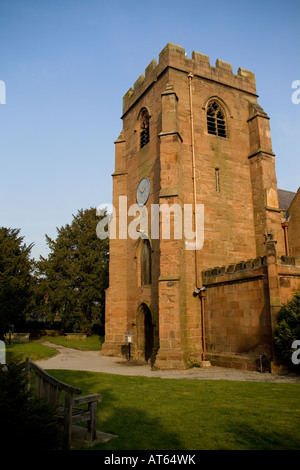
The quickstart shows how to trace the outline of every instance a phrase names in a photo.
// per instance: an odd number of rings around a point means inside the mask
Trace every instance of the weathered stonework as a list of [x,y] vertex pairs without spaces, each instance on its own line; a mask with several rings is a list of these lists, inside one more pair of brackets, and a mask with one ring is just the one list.
[[204,271],[202,275],[203,284],[206,288],[206,300],[205,309],[208,357],[213,364],[221,366],[228,364],[232,367],[256,370],[259,356],[263,355],[270,363],[274,356],[272,336],[276,322],[276,316],[281,306],[289,300],[292,294],[300,285],[300,260],[284,256],[277,258],[275,244],[272,240],[267,242],[267,255],[226,267],[219,267]]
[[[293,289],[300,285],[299,268],[294,264],[283,265],[280,256],[299,256],[299,241],[296,234],[299,229],[299,197],[292,209],[294,224],[289,235],[291,253],[286,253],[286,236],[282,224],[283,213],[278,201],[275,161],[270,135],[269,118],[258,103],[254,73],[241,68],[234,75],[231,65],[218,59],[213,67],[206,55],[195,52],[188,58],[183,47],[168,43],[159,55],[159,61],[153,60],[123,98],[123,129],[115,144],[115,170],[113,174],[113,205],[116,211],[116,226],[127,227],[120,205],[120,197],[127,197],[126,209],[135,204],[138,185],[143,177],[150,180],[150,194],[146,204],[149,220],[147,236],[151,246],[151,283],[145,286],[141,283],[143,239],[133,240],[124,233],[117,233],[117,239],[110,241],[110,275],[106,299],[106,331],[102,354],[122,355],[125,331],[133,332],[132,357],[139,360],[149,360],[158,369],[185,368],[217,356],[220,364],[224,363],[222,355],[226,355],[225,363],[249,368],[255,351],[263,350],[272,357],[272,330],[276,313],[281,303],[292,295]],[[204,204],[204,244],[200,250],[187,250],[184,238],[176,238],[172,222],[170,239],[153,237],[150,228],[151,206],[195,204]],[[208,133],[207,118],[208,105],[215,101],[223,112],[222,122],[226,127],[226,136]],[[139,118],[142,108],[149,114],[150,141],[140,149],[140,129]],[[206,297],[198,293],[202,287],[206,288]],[[175,220],[175,215],[171,213],[170,220]],[[233,355],[237,361],[227,359]],[[149,359],[149,347],[153,353]]]

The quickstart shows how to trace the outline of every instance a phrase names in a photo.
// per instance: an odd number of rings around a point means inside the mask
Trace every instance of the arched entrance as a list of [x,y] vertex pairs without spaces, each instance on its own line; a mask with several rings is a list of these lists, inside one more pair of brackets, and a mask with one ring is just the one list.
[[151,312],[148,306],[143,302],[138,309],[137,318],[137,349],[139,358],[148,362],[152,355],[154,346],[154,329]]

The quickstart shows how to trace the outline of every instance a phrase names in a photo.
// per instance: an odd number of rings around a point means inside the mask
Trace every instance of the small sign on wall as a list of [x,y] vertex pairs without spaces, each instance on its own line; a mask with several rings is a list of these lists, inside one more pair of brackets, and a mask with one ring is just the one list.
[[130,332],[125,332],[125,342],[126,344],[131,343],[132,343],[133,339],[133,334]]

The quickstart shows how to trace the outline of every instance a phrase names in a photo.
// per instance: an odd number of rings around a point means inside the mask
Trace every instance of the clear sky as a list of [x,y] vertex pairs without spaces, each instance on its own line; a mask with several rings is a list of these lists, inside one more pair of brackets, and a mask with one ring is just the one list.
[[34,242],[32,257],[47,256],[45,234],[56,239],[56,228],[71,222],[78,210],[112,202],[112,174],[114,170],[114,141],[121,132],[122,97],[154,58],[158,61],[158,54],[169,41],[184,47],[188,57],[195,51],[208,55],[213,66],[218,58],[232,64],[234,74],[241,67],[255,72],[259,103],[269,115],[279,188],[297,192],[300,178],[300,104],[292,104],[292,82],[300,79],[300,0],[204,1],[152,0],[146,1],[122,0],[0,0],[0,80],[6,84],[6,104],[0,104],[0,226],[20,228],[27,244]]

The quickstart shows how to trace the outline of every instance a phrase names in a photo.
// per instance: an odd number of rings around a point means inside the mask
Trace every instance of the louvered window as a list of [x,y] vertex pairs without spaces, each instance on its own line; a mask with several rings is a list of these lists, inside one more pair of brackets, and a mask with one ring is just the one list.
[[213,102],[208,106],[207,113],[207,129],[209,134],[212,134],[217,135],[221,137],[226,138],[226,126],[225,117],[223,111],[217,102]]
[[141,114],[140,134],[140,148],[142,148],[148,143],[150,138],[149,125],[149,117],[148,113],[146,109],[144,109]]

